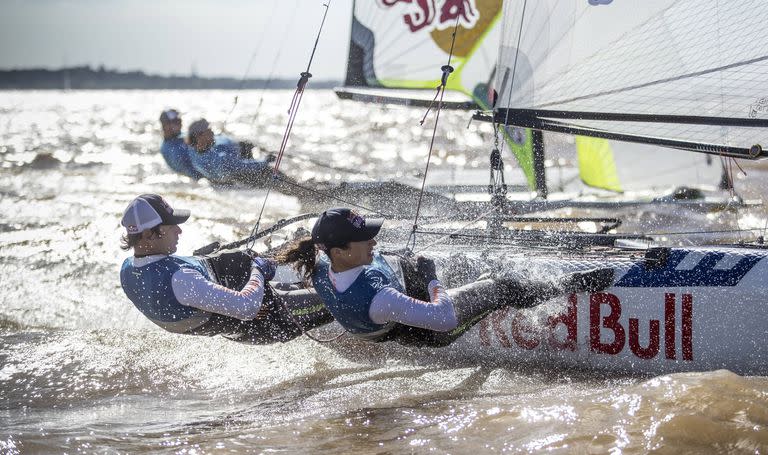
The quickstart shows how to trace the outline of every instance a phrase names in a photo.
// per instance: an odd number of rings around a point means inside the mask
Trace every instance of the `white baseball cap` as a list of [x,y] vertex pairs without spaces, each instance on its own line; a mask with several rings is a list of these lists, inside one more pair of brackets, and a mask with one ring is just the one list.
[[145,194],[137,197],[130,203],[124,212],[121,223],[126,229],[129,234],[137,234],[154,227],[162,224],[167,225],[177,225],[186,221],[190,215],[190,211],[174,209],[160,196],[156,194]]

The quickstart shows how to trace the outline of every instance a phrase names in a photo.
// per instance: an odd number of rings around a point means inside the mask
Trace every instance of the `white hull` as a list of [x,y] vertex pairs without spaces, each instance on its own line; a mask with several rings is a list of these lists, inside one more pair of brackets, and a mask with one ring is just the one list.
[[768,289],[765,284],[768,273],[768,251],[755,249],[679,249],[675,248],[664,265],[648,268],[640,261],[617,262],[594,260],[575,263],[567,260],[540,259],[551,267],[553,262],[563,270],[612,265],[617,272],[615,285],[601,293],[571,295],[527,310],[501,309],[483,320],[447,349],[470,353],[473,357],[509,363],[546,361],[569,367],[653,373],[726,369],[742,374],[768,374]]

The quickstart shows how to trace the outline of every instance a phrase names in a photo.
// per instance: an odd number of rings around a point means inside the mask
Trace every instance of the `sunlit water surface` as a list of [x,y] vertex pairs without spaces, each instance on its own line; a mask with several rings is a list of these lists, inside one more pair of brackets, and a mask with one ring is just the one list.
[[[264,190],[222,189],[174,175],[159,156],[159,111],[173,106],[184,112],[186,123],[202,115],[237,137],[251,138],[270,151],[279,145],[291,92],[240,92],[240,103],[229,117],[233,92],[118,91],[114,92],[0,92],[0,430],[0,453],[218,453],[241,452],[335,453],[475,453],[479,452],[634,453],[768,453],[768,379],[717,371],[650,377],[567,370],[532,364],[482,365],[435,351],[425,352],[389,345],[366,348],[345,340],[321,345],[304,337],[283,345],[248,347],[219,337],[207,338],[167,334],[143,319],[119,289],[118,268],[125,255],[118,247],[120,214],[129,200],[141,192],[159,192],[177,205],[193,209],[193,219],[185,225],[178,251],[183,254],[214,240],[234,240],[247,235],[262,205]],[[432,128],[417,124],[423,112],[382,108],[339,101],[328,91],[306,93],[283,170],[297,179],[346,180],[349,168],[375,178],[416,175],[423,167]],[[484,167],[491,136],[488,126],[467,123],[467,114],[443,113],[434,167]],[[761,228],[765,221],[764,208],[748,212],[696,218],[694,229],[717,227]],[[299,213],[303,208],[295,198],[271,194],[263,224]],[[767,188],[764,170],[756,166],[737,182],[743,197],[761,197]],[[687,226],[673,214],[633,213],[635,224],[650,229]]]

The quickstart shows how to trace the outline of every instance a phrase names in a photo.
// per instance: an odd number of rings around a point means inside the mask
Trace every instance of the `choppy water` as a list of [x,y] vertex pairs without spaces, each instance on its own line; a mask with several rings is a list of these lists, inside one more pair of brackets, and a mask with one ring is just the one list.
[[[121,92],[3,92],[0,100],[0,453],[213,453],[246,452],[329,453],[402,453],[541,452],[574,453],[763,453],[768,451],[768,377],[741,377],[725,370],[660,376],[613,376],[600,372],[561,370],[531,364],[484,365],[387,345],[363,349],[344,341],[321,345],[304,338],[283,345],[247,347],[224,339],[169,335],[145,321],[121,292],[117,273],[124,254],[118,247],[120,214],[132,196],[154,191],[193,211],[193,221],[185,225],[179,248],[181,254],[214,240],[234,240],[247,234],[261,205],[264,191],[217,189],[176,176],[167,169],[159,154],[158,114],[165,107],[179,107],[188,124],[198,113],[221,125],[232,104],[232,92]],[[377,177],[420,171],[429,134],[417,124],[422,113],[338,102],[329,91],[306,94],[292,144],[303,153],[288,160],[284,170],[297,178],[346,178],[345,174],[317,164],[356,169]],[[255,119],[261,93],[244,93],[227,126],[235,136],[254,138],[270,150],[280,143],[290,92],[267,92]],[[477,125],[466,131],[466,115],[445,114],[435,166],[484,165],[489,131]],[[693,220],[713,226],[761,227],[766,221],[763,208],[746,213]],[[294,198],[272,195],[266,211],[266,223],[298,213],[302,207]],[[747,198],[760,197],[766,190],[764,169],[750,168],[739,184]],[[671,215],[632,214],[643,228],[682,222]]]

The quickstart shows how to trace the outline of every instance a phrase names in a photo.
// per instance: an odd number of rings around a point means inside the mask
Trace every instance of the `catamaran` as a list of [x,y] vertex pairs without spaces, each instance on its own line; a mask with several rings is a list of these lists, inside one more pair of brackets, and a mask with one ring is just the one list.
[[[768,374],[768,285],[768,250],[759,231],[740,242],[707,242],[694,246],[668,246],[655,235],[616,233],[621,219],[588,217],[535,217],[523,215],[551,209],[544,186],[542,161],[530,166],[527,176],[541,198],[521,203],[508,198],[497,148],[490,167],[490,201],[458,201],[435,212],[419,213],[425,186],[413,203],[416,218],[390,222],[381,244],[443,257],[442,265],[463,261],[463,273],[451,275],[447,267],[437,272],[450,286],[473,280],[482,272],[509,268],[547,275],[610,266],[617,272],[613,286],[599,293],[570,295],[531,309],[502,309],[491,314],[445,350],[499,363],[551,361],[563,366],[652,373],[724,368],[743,374]],[[648,0],[641,3],[604,0],[505,1],[477,36],[498,38],[498,53],[492,64],[489,98],[474,97],[471,102],[486,110],[475,113],[476,120],[492,122],[498,134],[511,138],[538,157],[544,156],[547,133],[571,134],[598,154],[599,180],[617,185],[616,160],[625,142],[662,148],[659,156],[672,158],[684,153],[705,158],[756,160],[768,156],[761,146],[768,133],[768,78],[768,44],[760,27],[768,20],[768,4],[758,0],[724,4],[698,0]],[[496,1],[403,2],[384,0],[356,3],[350,64],[363,71],[349,71],[358,84],[383,87],[402,83],[388,75],[374,47],[384,42],[386,52],[400,52],[386,45],[387,36],[413,32],[412,48],[437,47],[450,57],[459,35],[479,23],[478,14]],[[310,213],[280,223],[232,246],[269,238],[313,217]],[[464,72],[443,67],[442,87],[462,85],[450,79]],[[456,66],[469,69],[473,45]],[[290,283],[296,277],[284,268],[276,280]],[[590,231],[559,228],[591,224]],[[388,33],[373,31],[382,22]],[[476,93],[476,85],[463,92]],[[387,212],[381,204],[376,213]]]

